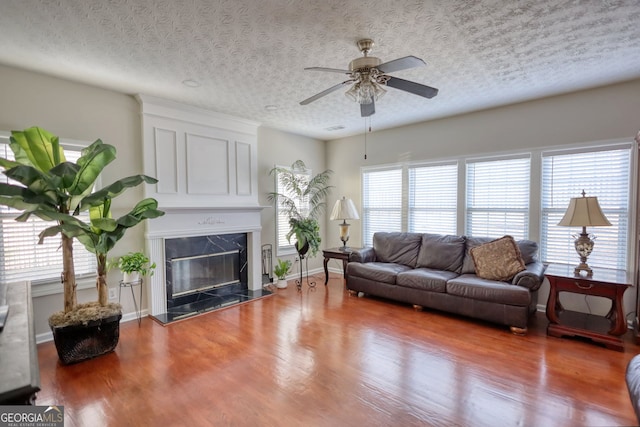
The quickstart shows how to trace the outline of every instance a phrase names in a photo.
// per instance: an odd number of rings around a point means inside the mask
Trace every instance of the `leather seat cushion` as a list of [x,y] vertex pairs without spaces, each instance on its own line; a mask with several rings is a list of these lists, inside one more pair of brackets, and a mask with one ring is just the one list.
[[473,274],[464,274],[448,281],[446,285],[446,292],[450,294],[472,299],[517,306],[529,306],[531,296],[528,289],[520,286],[512,285],[508,283],[482,279]]
[[399,273],[413,270],[409,267],[401,264],[377,262],[361,263],[350,262],[347,266],[347,275],[357,277],[359,277],[375,281],[390,284],[396,284],[396,278]]
[[396,284],[399,286],[424,290],[429,291],[442,293],[446,292],[446,282],[451,279],[455,278],[457,274],[453,272],[423,268],[417,268],[417,269],[401,273],[397,275]]

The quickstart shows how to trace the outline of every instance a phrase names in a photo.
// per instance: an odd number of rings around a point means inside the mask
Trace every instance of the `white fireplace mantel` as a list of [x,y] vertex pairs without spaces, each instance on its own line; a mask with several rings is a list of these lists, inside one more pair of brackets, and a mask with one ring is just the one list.
[[157,315],[167,312],[164,241],[173,238],[238,233],[247,233],[248,282],[249,290],[259,290],[262,286],[261,257],[261,209],[258,202],[257,167],[257,123],[139,94],[138,99],[141,105],[143,137],[144,173],[159,179],[157,184],[145,186],[145,196],[155,198],[166,215],[146,222],[146,241],[150,259],[162,267],[150,278],[151,315]]

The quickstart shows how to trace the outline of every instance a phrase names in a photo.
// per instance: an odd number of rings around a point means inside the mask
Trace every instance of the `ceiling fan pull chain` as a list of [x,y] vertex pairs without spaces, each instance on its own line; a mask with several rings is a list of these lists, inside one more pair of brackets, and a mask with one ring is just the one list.
[[367,117],[365,117],[365,121],[364,140],[364,159],[367,160]]

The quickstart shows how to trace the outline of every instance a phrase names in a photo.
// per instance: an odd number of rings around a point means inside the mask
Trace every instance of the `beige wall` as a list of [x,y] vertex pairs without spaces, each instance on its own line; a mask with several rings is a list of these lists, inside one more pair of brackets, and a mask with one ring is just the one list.
[[[364,160],[364,136],[362,135],[327,142],[327,165],[337,172],[334,181],[339,184],[334,194],[351,196],[360,211],[361,206],[360,167],[384,164],[456,157],[588,142],[623,139],[631,141],[640,127],[640,80],[488,110],[372,133],[367,136],[368,159]],[[361,223],[352,220],[351,237],[354,246],[362,244]],[[629,289],[625,295],[625,314],[635,310],[635,289]],[[587,312],[587,307],[581,297],[568,302],[567,307]],[[539,304],[545,304],[548,293],[548,284],[540,292]],[[328,245],[338,244],[338,239],[330,234]],[[439,97],[446,96],[446,88],[441,90],[440,94],[430,102],[436,102]],[[384,114],[384,106],[381,102],[376,114]],[[606,311],[600,304],[597,308]],[[373,122],[375,131],[375,115]]]
[[[106,168],[102,178],[104,185],[123,177],[142,172],[141,128],[138,102],[131,96],[8,67],[0,66],[0,130],[7,131],[24,129],[31,126],[40,126],[60,137],[91,142],[98,138],[117,147],[117,159]],[[52,313],[63,308],[62,294],[34,298],[34,313],[37,335],[49,332],[47,320]],[[131,250],[144,250],[143,225],[130,230],[110,255],[115,257]],[[114,200],[114,216],[122,215],[143,196],[143,188],[134,188]],[[92,289],[79,291],[78,298],[80,302],[96,300],[98,294]],[[123,312],[128,313],[133,310],[129,295],[123,293]],[[119,272],[111,271],[108,281],[111,286],[117,286]]]
[[[331,182],[335,187],[327,203],[329,210],[337,198],[344,196],[351,197],[360,210],[360,167],[405,161],[424,160],[613,139],[632,138],[640,127],[640,79],[631,82],[418,124],[390,130],[374,132],[368,136],[368,159],[364,161],[364,135],[326,142],[267,128],[260,128],[258,134],[258,162],[260,205],[267,206],[262,213],[262,243],[275,244],[273,210],[265,195],[273,189],[273,178],[267,173],[276,164],[288,165],[301,158],[316,172],[330,167],[336,172]],[[138,104],[132,96],[12,68],[0,66],[0,130],[23,129],[37,124],[62,137],[92,142],[98,137],[118,148],[118,159],[104,172],[103,182],[108,183],[121,177],[142,172],[141,128]],[[33,299],[37,334],[48,333],[46,320],[50,314],[62,308],[62,295],[53,295]],[[130,232],[116,247],[112,256],[144,248],[144,228],[140,226]],[[323,247],[340,246],[337,223],[326,216],[321,222]],[[143,196],[142,188],[134,189],[117,199],[114,207],[117,216]],[[352,221],[350,246],[361,245],[360,221]],[[625,312],[634,311],[635,289],[631,289],[625,297]],[[95,291],[91,289],[79,292],[80,301],[95,300]],[[320,269],[323,257],[317,255],[309,264],[311,269]],[[112,272],[108,279],[111,286],[118,286],[118,272]],[[124,305],[124,313],[131,313],[133,308],[128,297]],[[546,301],[547,291],[544,287],[539,302]],[[377,114],[385,114],[381,104]],[[442,90],[439,96],[446,96],[446,90]],[[584,303],[575,301],[576,306]]]
[[[262,211],[262,244],[272,244],[274,252],[273,257],[273,265],[277,263],[278,254],[276,253],[275,230],[275,210],[272,203],[267,200],[267,193],[275,190],[275,182],[274,177],[268,173],[275,165],[284,166],[289,166],[299,159],[304,161],[306,166],[312,170],[314,174],[323,171],[327,168],[325,160],[325,142],[306,137],[269,128],[261,127],[258,131],[258,155],[259,201],[261,206],[269,206]],[[309,270],[316,270],[322,267],[322,255],[319,254],[309,260]],[[321,218],[320,223],[323,242],[322,247],[326,247],[326,234],[325,219]],[[280,258],[294,261],[295,255],[281,256]],[[298,272],[299,265],[295,264],[291,274]],[[332,186],[336,181],[332,179]]]

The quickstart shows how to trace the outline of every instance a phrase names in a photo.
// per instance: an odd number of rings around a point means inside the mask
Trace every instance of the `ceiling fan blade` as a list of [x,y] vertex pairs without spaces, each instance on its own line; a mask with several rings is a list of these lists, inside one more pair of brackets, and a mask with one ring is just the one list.
[[422,97],[431,98],[435,97],[438,93],[438,89],[410,81],[394,77],[389,76],[389,79],[386,83],[386,85],[391,87],[411,93]]
[[368,104],[360,104],[361,110],[361,116],[364,117],[368,117],[374,114],[375,112],[375,103],[372,99],[372,102]]
[[347,70],[337,69],[333,68],[317,67],[307,67],[309,68],[304,68],[304,70],[321,71],[327,72],[331,72],[345,74],[351,74],[351,72]]
[[301,105],[306,105],[314,101],[335,91],[339,89],[343,86],[349,84],[353,82],[353,80],[348,80],[333,86],[311,97],[300,102]]
[[376,67],[380,72],[385,74],[410,68],[427,65],[422,59],[412,56],[405,56],[407,57],[400,58],[381,64]]

